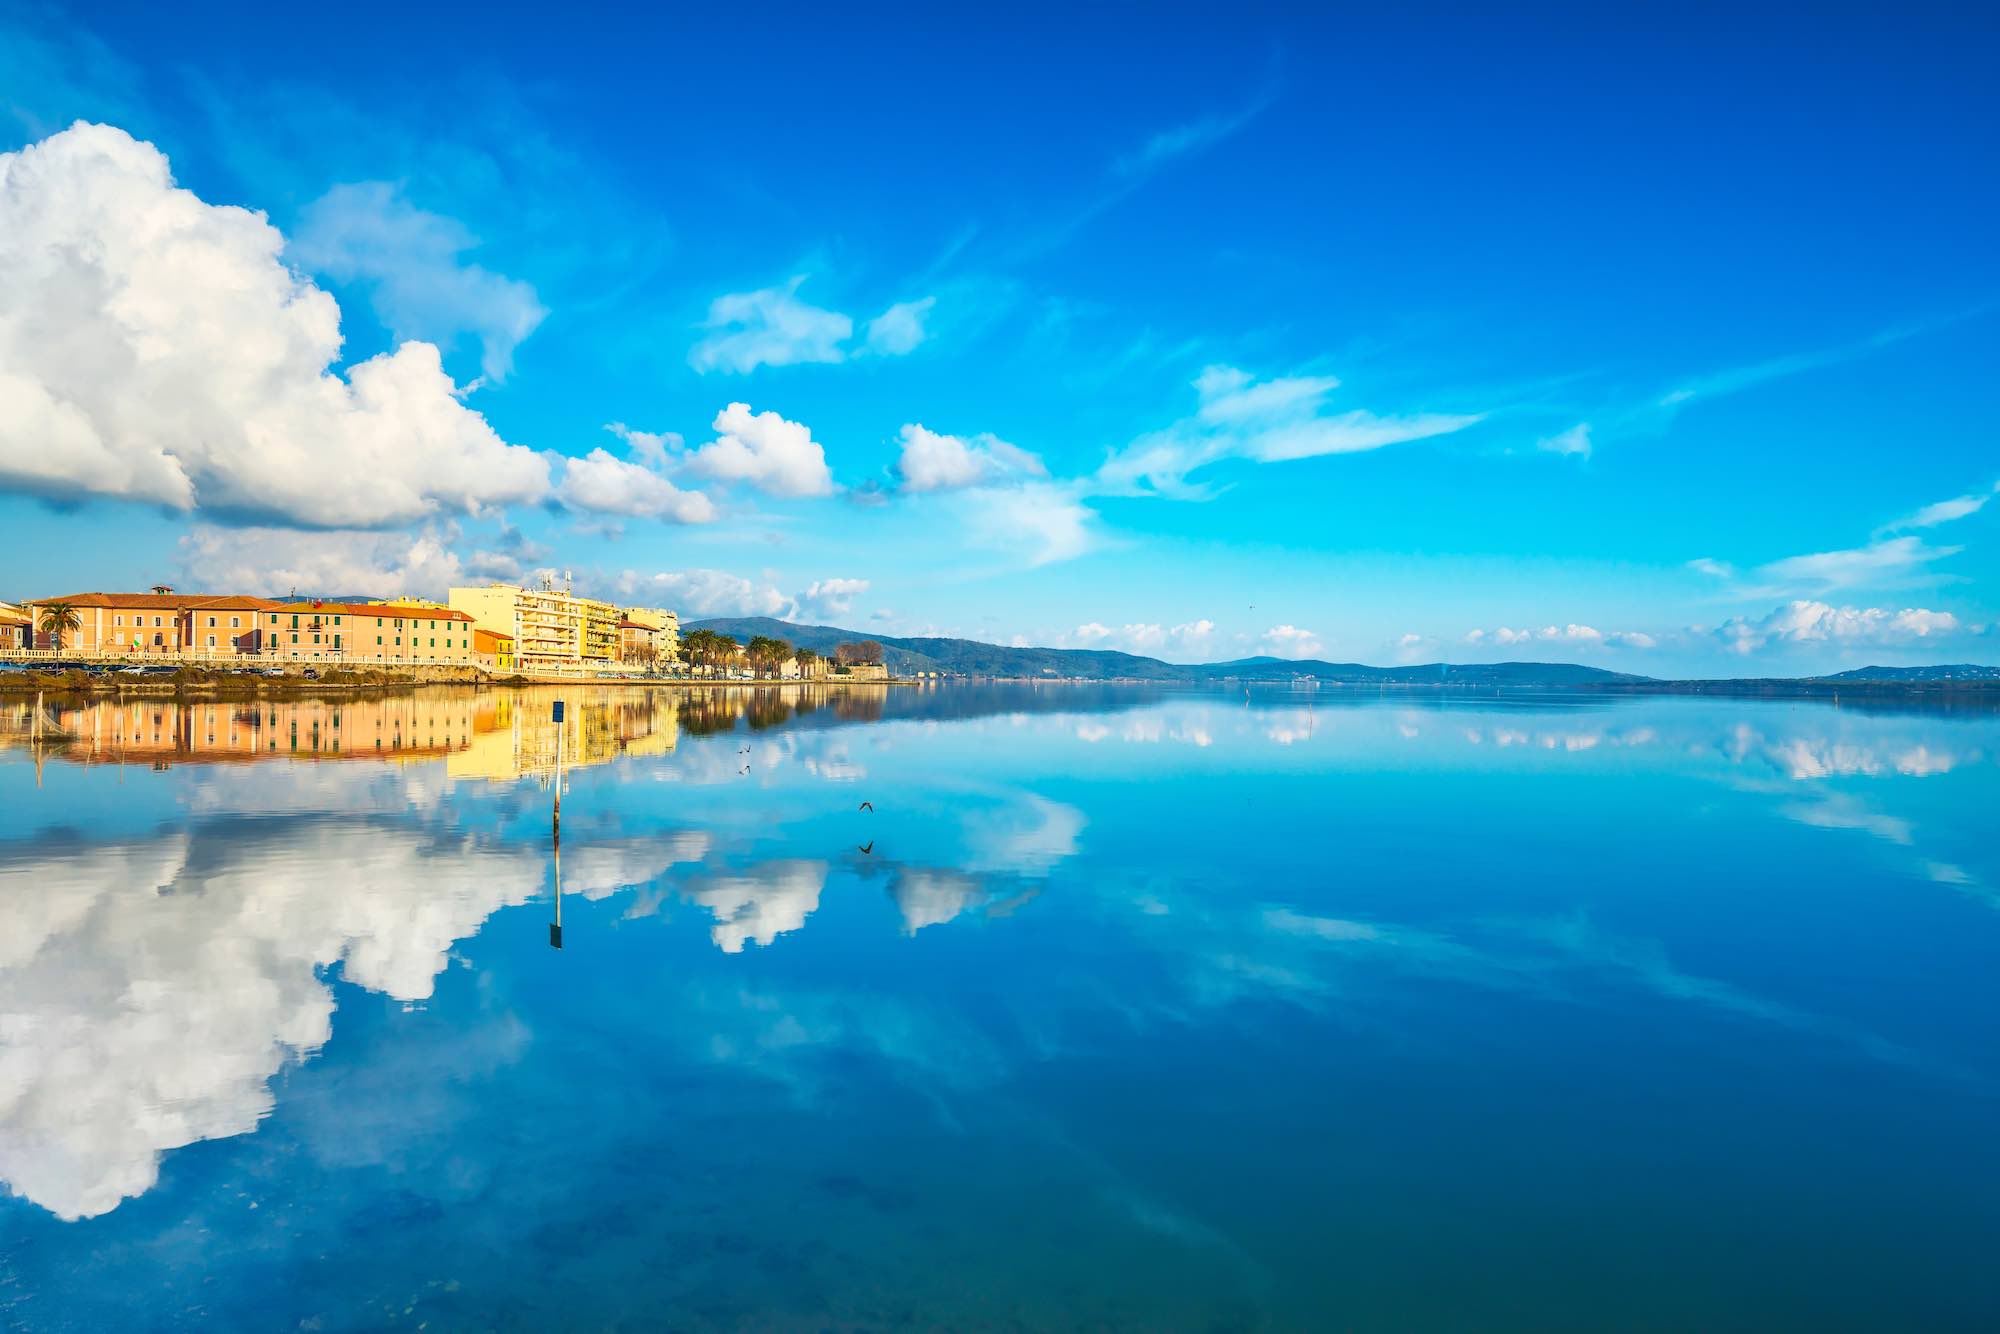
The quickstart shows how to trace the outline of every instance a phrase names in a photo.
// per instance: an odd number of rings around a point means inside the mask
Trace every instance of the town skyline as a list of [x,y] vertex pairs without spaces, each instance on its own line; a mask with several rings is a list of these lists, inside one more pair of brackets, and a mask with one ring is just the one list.
[[[510,31],[445,33],[418,16],[386,50],[364,5],[305,62],[260,25],[114,6],[33,8],[0,20],[0,352],[0,514],[11,555],[0,600],[173,586],[216,595],[418,596],[568,572],[579,595],[702,618],[760,615],[881,635],[1126,651],[1186,664],[1267,655],[1370,663],[1558,661],[1658,677],[1816,675],[1863,664],[2000,661],[1990,362],[2000,341],[1996,185],[1977,165],[2000,95],[1977,77],[1993,34],[1945,10],[1910,20],[1886,62],[1871,24],[1841,15],[1720,27],[1693,15],[1641,35],[1581,9],[1529,33],[1495,16],[1428,33],[1420,16],[1304,17],[1275,10],[1169,26],[1141,60],[1108,16],[1080,18],[1055,41],[888,13],[760,32],[756,75],[721,57],[751,36],[722,15],[637,20],[625,55]],[[909,70],[954,71],[950,97],[909,82]]]

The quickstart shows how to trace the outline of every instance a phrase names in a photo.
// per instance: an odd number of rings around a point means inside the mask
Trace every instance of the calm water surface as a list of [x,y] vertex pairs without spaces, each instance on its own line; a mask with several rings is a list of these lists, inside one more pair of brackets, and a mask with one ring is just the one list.
[[551,856],[552,691],[233,705],[5,703],[0,771],[0,1318],[21,1330],[315,1328],[1996,1329],[2000,1317],[2000,720],[1754,701],[1176,694],[1081,688],[855,693],[569,691],[560,868]]

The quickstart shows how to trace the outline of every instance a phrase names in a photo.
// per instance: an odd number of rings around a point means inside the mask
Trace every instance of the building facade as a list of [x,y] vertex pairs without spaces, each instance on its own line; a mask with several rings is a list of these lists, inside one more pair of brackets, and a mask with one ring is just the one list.
[[[244,640],[258,629],[259,616],[279,604],[270,600],[238,595],[225,596],[178,594],[170,591],[146,593],[83,593],[37,600],[23,605],[33,633],[33,646],[40,649],[60,648],[80,654],[179,654],[185,651],[208,651],[220,656],[247,651]],[[64,603],[72,609],[78,622],[74,629],[58,632],[42,629],[44,610]]]
[[623,618],[653,631],[652,641],[653,659],[656,665],[663,665],[677,660],[679,655],[679,625],[677,613],[667,609],[634,607],[624,609]]
[[310,602],[272,605],[257,617],[255,644],[246,651],[283,659],[332,660],[360,663],[450,665],[471,664],[475,661],[472,617],[438,605]]
[[476,628],[513,638],[514,658],[519,670],[530,671],[540,667],[568,667],[611,664],[619,658],[621,614],[614,605],[549,587],[529,589],[507,583],[450,589],[449,607],[469,617]]

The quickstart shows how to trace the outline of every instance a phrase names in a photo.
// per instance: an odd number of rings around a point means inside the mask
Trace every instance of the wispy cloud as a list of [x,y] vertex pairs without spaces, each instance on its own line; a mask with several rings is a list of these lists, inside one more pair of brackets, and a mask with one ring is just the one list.
[[1186,481],[1190,473],[1229,457],[1269,463],[1370,450],[1459,431],[1482,420],[1480,414],[1419,413],[1385,418],[1363,410],[1328,411],[1325,399],[1340,385],[1332,376],[1294,376],[1262,381],[1235,367],[1217,365],[1206,368],[1193,384],[1199,400],[1195,413],[1162,430],[1146,434],[1116,452],[1099,468],[1093,484],[1110,494],[1152,494],[1201,499],[1211,493]]
[[1930,504],[1883,527],[1879,533],[1893,533],[1916,529],[1927,529],[1974,515],[1981,511],[2000,490],[2000,483],[1996,483],[1992,491],[1981,493],[1970,493]]
[[1272,89],[1235,113],[1205,115],[1194,120],[1156,132],[1136,150],[1118,158],[1114,166],[1115,175],[1128,178],[1144,175],[1176,159],[1200,152],[1233,135],[1253,121],[1276,100],[1277,90]]

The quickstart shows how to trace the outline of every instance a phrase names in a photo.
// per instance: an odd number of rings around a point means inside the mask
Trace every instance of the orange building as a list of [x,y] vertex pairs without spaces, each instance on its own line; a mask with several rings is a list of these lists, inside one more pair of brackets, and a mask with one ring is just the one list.
[[248,650],[245,640],[257,630],[258,614],[281,604],[265,599],[238,595],[220,596],[176,593],[170,590],[150,593],[83,593],[34,601],[23,607],[32,625],[34,648],[56,648],[55,637],[41,628],[43,608],[66,602],[76,613],[78,627],[61,635],[61,649],[86,654],[177,654],[187,649],[225,654]]

